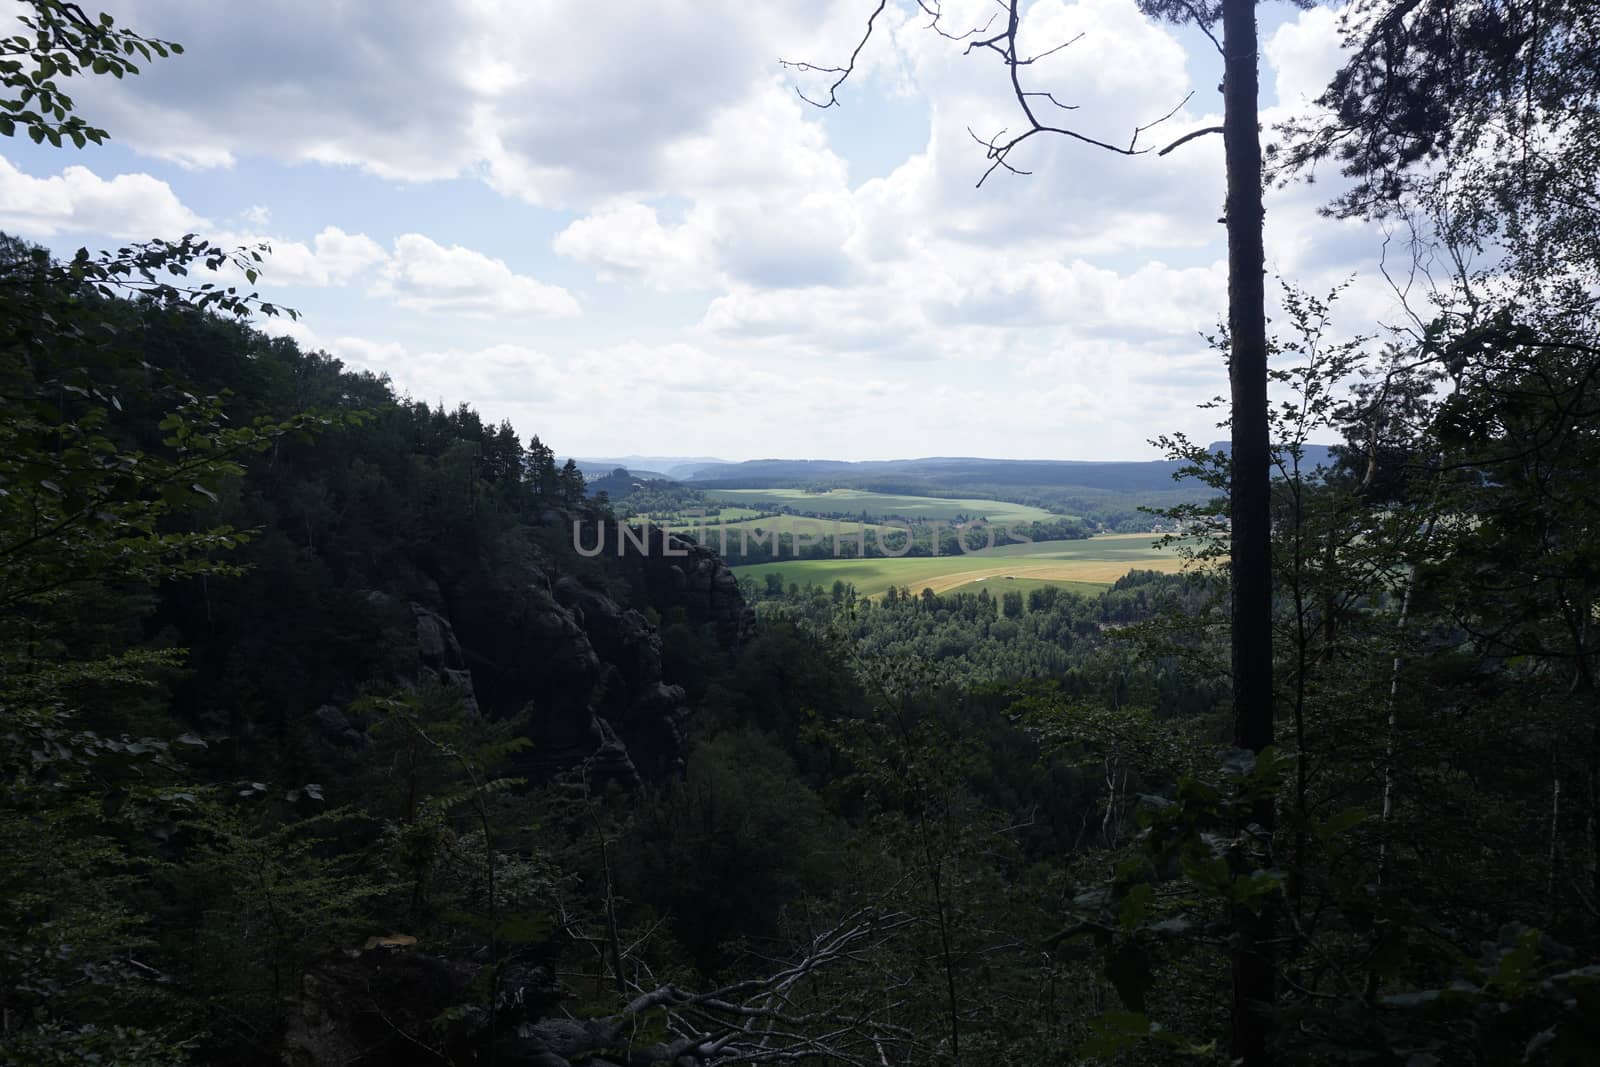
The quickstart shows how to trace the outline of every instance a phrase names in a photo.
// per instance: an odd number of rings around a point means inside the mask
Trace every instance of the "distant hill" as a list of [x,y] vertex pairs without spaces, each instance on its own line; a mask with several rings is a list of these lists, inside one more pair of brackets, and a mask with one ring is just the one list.
[[[1301,463],[1304,470],[1309,471],[1321,466],[1331,467],[1335,464],[1334,446],[1318,444],[1308,444],[1303,447],[1303,453]],[[1227,454],[1231,452],[1231,441],[1215,441],[1206,446],[1212,451]]]
[[610,500],[617,502],[625,499],[640,487],[642,482],[650,479],[640,477],[622,467],[617,467],[602,476],[598,476],[585,469],[586,490],[592,496],[604,491]]
[[670,478],[681,480],[691,477],[695,470],[704,466],[725,465],[728,461],[713,457],[683,457],[630,455],[619,457],[572,457],[588,478],[592,472],[595,477],[606,475],[620,467],[626,469],[637,477],[648,479]]
[[[704,488],[760,488],[776,486],[822,486],[868,488],[880,491],[917,492],[934,488],[947,490],[1011,487],[1082,489],[1127,493],[1160,492],[1175,489],[1174,475],[1183,465],[1167,460],[1145,461],[1008,460],[971,457],[932,457],[906,460],[849,462],[845,461],[765,459],[732,464],[707,464],[695,470],[688,481]],[[1330,445],[1311,445],[1306,447],[1305,464],[1309,468],[1333,463]],[[1212,450],[1228,451],[1227,441],[1211,445]]]
[[885,481],[901,481],[908,491],[922,483],[937,483],[949,489],[980,483],[991,486],[1051,486],[1136,491],[1172,488],[1172,474],[1179,466],[1165,461],[1126,461],[1116,462],[999,460],[979,458],[938,457],[908,460],[859,462],[788,460],[760,460],[737,464],[702,467],[693,474],[693,483],[724,488],[757,487],[791,483],[830,483],[855,485],[870,479],[876,488],[886,489]]
[[600,480],[612,477],[617,470],[622,470],[631,478],[638,481],[677,481],[678,479],[664,472],[636,467],[631,468],[618,465],[608,465],[595,461],[575,461],[590,486]]

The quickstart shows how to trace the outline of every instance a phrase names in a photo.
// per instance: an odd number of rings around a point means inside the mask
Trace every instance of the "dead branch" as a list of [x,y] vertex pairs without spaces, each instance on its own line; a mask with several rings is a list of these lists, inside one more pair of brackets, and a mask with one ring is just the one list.
[[[515,1037],[522,1050],[543,1067],[570,1067],[574,1064],[722,1067],[739,1064],[798,1062],[810,1059],[864,1067],[889,1062],[888,1051],[909,1051],[915,1044],[915,1034],[883,1017],[898,1006],[866,1007],[848,996],[801,1005],[798,986],[806,982],[808,996],[815,997],[813,980],[823,969],[846,962],[864,963],[865,956],[914,922],[910,915],[862,909],[849,914],[810,941],[795,959],[766,976],[737,982],[699,994],[666,984],[645,988],[630,980],[632,999],[615,1015],[598,1019],[548,1019],[520,1026]],[[654,1012],[664,1013],[666,1036],[643,1048],[629,1041]]]
[[[956,34],[941,25],[943,14],[938,0],[917,0],[919,8],[931,17],[928,27],[951,41],[966,41],[965,55],[984,50],[997,55],[1007,70],[1014,97],[1027,121],[1027,128],[1009,137],[1006,129],[986,139],[969,128],[969,135],[984,148],[990,164],[976,183],[979,188],[999,168],[1021,176],[1031,173],[1013,164],[1008,157],[1014,149],[1039,133],[1066,137],[1122,156],[1145,155],[1153,148],[1139,144],[1140,136],[1171,118],[1192,98],[1192,92],[1161,117],[1135,128],[1126,145],[1113,143],[1072,128],[1041,122],[1035,110],[1035,101],[1042,100],[1064,111],[1078,110],[1078,105],[1064,103],[1051,91],[1025,87],[1021,72],[1077,43],[1084,35],[1080,34],[1040,52],[1024,56],[1017,50],[1021,0],[995,0],[1006,19],[1005,29],[989,34],[995,16],[982,26]],[[829,87],[826,101],[814,100],[797,87],[796,92],[806,102],[823,109],[838,105],[837,91],[853,73],[858,57],[872,35],[878,16],[883,12],[886,0],[881,0],[868,19],[864,33],[844,67],[826,67],[805,62],[780,60],[783,66],[799,71],[837,75]],[[1209,128],[1179,138],[1160,152],[1164,155],[1187,141],[1214,131]],[[1200,12],[1181,0],[1206,35],[1216,44]]]
[[1224,132],[1224,127],[1219,125],[1201,128],[1184,135],[1171,143],[1157,153],[1160,156],[1164,156],[1187,142],[1209,134],[1219,134]]
[[864,34],[853,50],[846,65],[842,67],[821,67],[802,61],[778,60],[782,66],[802,72],[811,72],[838,75],[828,88],[828,100],[824,103],[813,100],[796,86],[796,93],[807,103],[823,109],[838,106],[837,91],[853,72],[859,56],[871,37],[876,20],[886,7],[887,0],[879,0],[878,5],[868,18]]

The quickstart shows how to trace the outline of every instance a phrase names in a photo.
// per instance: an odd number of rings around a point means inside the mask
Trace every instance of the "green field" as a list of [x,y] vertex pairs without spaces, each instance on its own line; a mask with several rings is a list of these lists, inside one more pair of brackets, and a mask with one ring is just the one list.
[[951,499],[872,492],[850,489],[835,489],[821,494],[798,489],[770,488],[766,489],[708,490],[706,497],[730,504],[771,510],[782,508],[844,518],[859,518],[863,513],[876,520],[899,519],[910,521],[942,520],[949,521],[959,518],[982,518],[994,523],[1021,522],[1064,518],[1040,508],[986,499]]
[[1035,589],[1048,586],[1083,595],[1095,595],[1108,588],[1108,583],[1053,580],[1049,579],[997,576],[976,579],[944,591],[975,593],[987,589],[992,596],[998,598],[1005,592],[1020,592],[1025,596]]
[[[870,537],[893,536],[892,546],[900,544],[905,536],[904,528],[865,523],[848,518],[832,519],[810,518],[804,516],[767,514],[756,517],[735,517],[732,513],[749,511],[743,508],[728,508],[721,516],[705,520],[703,543],[714,545],[719,543],[719,530],[726,526],[730,552],[738,552],[733,546],[740,544],[740,531],[748,528],[752,539],[759,530],[762,536],[775,529],[779,534],[794,534],[797,529],[805,536],[816,538],[833,534],[836,520],[841,536],[848,541],[859,535],[864,526]],[[681,522],[668,526],[671,531],[695,534],[701,530],[702,523]]]
[[723,521],[731,523],[751,519],[759,518],[770,513],[768,510],[748,507],[723,505],[716,516],[702,519],[685,511],[677,511],[669,513],[650,513],[641,517],[648,518],[652,524],[668,526],[675,530],[700,521],[718,522]]
[[736,575],[763,581],[768,572],[778,572],[786,584],[831,586],[838,579],[854,586],[860,596],[877,597],[891,586],[908,588],[914,595],[927,587],[937,593],[988,588],[993,592],[1014,589],[1030,589],[1044,584],[1101,589],[1135,568],[1171,573],[1180,570],[1182,561],[1174,550],[1152,548],[1153,533],[1104,535],[1082,540],[1011,545],[960,555],[934,557],[821,560],[794,560],[735,567]]

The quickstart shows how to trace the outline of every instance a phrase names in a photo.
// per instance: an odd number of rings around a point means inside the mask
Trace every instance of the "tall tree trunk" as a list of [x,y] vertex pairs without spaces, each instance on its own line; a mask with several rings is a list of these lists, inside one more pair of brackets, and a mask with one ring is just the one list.
[[[1229,251],[1229,303],[1232,464],[1231,503],[1232,667],[1236,746],[1258,753],[1274,742],[1271,612],[1270,463],[1265,316],[1262,169],[1258,113],[1258,39],[1254,0],[1223,0],[1224,134],[1227,180],[1226,222]],[[1272,948],[1273,920],[1269,909],[1258,914],[1242,907],[1235,916],[1240,939],[1232,961],[1231,1053],[1235,1062],[1254,1067],[1271,1063],[1265,1009],[1275,1002],[1275,967]],[[1251,819],[1270,835],[1274,821],[1273,803],[1269,798],[1257,804]]]

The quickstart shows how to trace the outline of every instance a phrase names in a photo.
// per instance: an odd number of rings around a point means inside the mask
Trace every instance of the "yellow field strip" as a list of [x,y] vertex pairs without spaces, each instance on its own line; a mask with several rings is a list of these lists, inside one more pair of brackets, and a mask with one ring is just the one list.
[[1029,563],[1020,558],[1011,564],[986,568],[954,571],[936,577],[915,581],[912,593],[919,593],[923,587],[932,589],[935,594],[941,594],[977,581],[995,578],[1037,579],[1059,581],[1072,581],[1109,584],[1132,570],[1150,570],[1166,573],[1176,573],[1182,568],[1182,560],[1175,558],[1158,558],[1139,562],[1121,561],[1082,560]]

